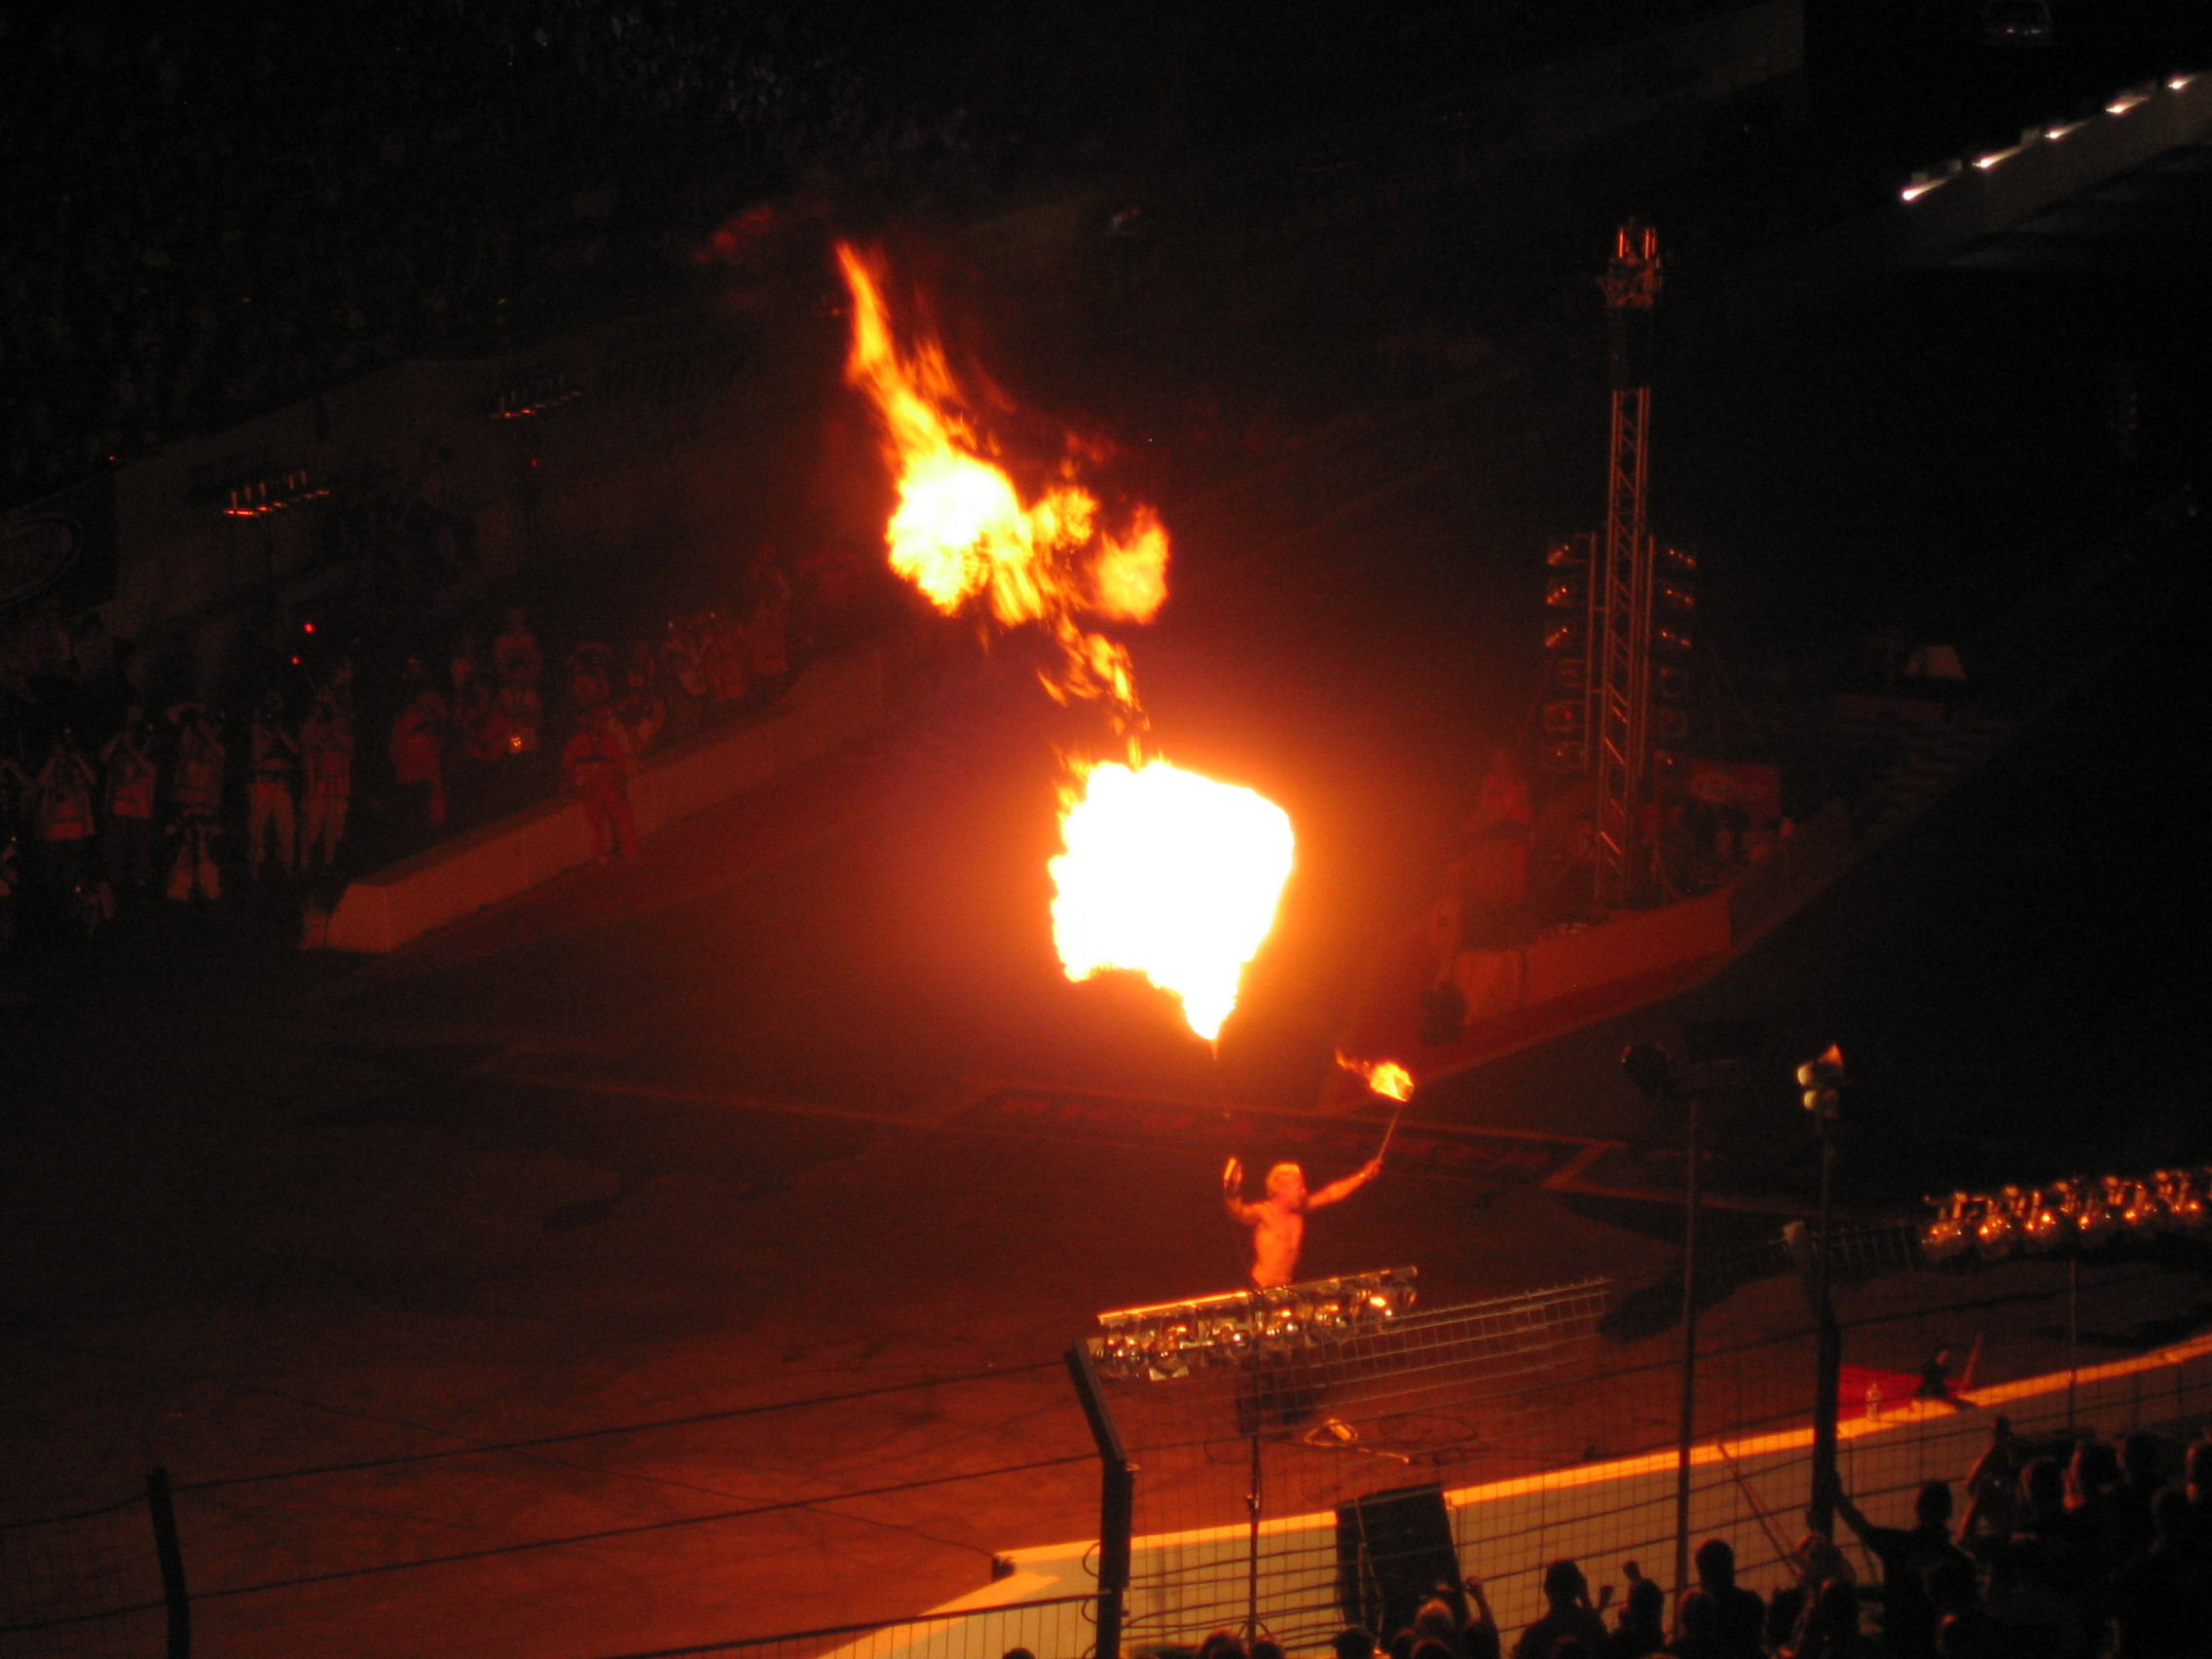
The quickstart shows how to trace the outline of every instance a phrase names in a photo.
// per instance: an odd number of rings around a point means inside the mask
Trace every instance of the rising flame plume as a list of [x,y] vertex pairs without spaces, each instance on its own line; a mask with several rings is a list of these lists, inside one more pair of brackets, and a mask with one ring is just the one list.
[[1024,502],[1008,471],[987,457],[993,448],[957,385],[939,341],[925,336],[901,352],[877,274],[857,250],[840,242],[836,253],[854,304],[847,379],[866,393],[880,418],[900,498],[886,531],[890,566],[947,615],[979,607],[1004,628],[1034,622],[1046,628],[1061,646],[1062,672],[1045,682],[1055,697],[1103,698],[1118,730],[1133,740],[1144,725],[1125,647],[1084,625],[1084,619],[1149,623],[1166,597],[1167,535],[1151,508],[1138,507],[1118,534],[1103,526],[1099,501],[1075,476],[1075,454],[1036,499]]
[[1069,756],[1061,802],[1062,854],[1052,859],[1054,942],[1071,980],[1113,969],[1135,971],[1179,999],[1191,1029],[1211,1042],[1235,1003],[1240,975],[1271,929],[1295,847],[1288,817],[1259,794],[1180,769],[1144,748],[1145,720],[1127,649],[1093,624],[1151,622],[1167,596],[1168,536],[1154,511],[1140,505],[1113,525],[1079,472],[1086,446],[1071,443],[1056,475],[1025,500],[937,340],[924,333],[902,346],[884,296],[881,263],[841,242],[835,253],[853,304],[847,378],[874,406],[899,497],[885,533],[890,567],[946,615],[980,612],[1005,629],[1034,623],[1057,643],[1060,662],[1043,681],[1055,699],[1099,702],[1127,750],[1127,764]]

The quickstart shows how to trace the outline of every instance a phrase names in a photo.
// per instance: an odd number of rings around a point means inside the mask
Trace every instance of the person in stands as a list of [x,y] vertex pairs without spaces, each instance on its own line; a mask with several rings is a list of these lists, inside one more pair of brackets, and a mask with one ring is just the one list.
[[1545,1569],[1542,1586],[1548,1609],[1544,1617],[1527,1628],[1514,1648],[1514,1659],[1552,1659],[1563,1640],[1572,1639],[1589,1654],[1603,1653],[1609,1638],[1602,1619],[1590,1604],[1587,1581],[1577,1564],[1569,1560],[1557,1560]]
[[258,705],[249,732],[252,769],[247,832],[248,874],[258,882],[273,831],[276,864],[288,878],[296,869],[296,821],[294,779],[301,744],[285,726],[283,694],[273,687]]
[[63,727],[36,778],[34,825],[45,865],[45,883],[55,896],[68,896],[83,882],[83,852],[95,830],[92,794],[96,775],[70,728]]
[[171,901],[188,902],[196,892],[210,901],[220,898],[220,873],[211,850],[220,828],[227,752],[222,740],[219,714],[206,704],[184,704],[169,710],[169,719],[181,726],[170,789],[180,845],[165,893]]
[[627,793],[631,749],[628,734],[605,701],[585,709],[562,755],[563,776],[571,793],[581,802],[591,832],[595,859],[604,864],[616,850],[625,861],[637,857],[635,828]]
[[1722,1539],[1711,1537],[1699,1546],[1694,1559],[1700,1589],[1711,1598],[1718,1612],[1718,1635],[1730,1653],[1755,1659],[1760,1654],[1765,1609],[1760,1596],[1736,1584],[1736,1565],[1732,1546]]
[[1634,1576],[1617,1624],[1604,1650],[1605,1659],[1645,1659],[1664,1650],[1668,1641],[1664,1627],[1665,1598],[1659,1583],[1647,1577]]
[[1835,1510],[1882,1567],[1882,1638],[1887,1651],[1898,1659],[1934,1659],[1936,1612],[1926,1591],[1927,1576],[1941,1563],[1967,1560],[1951,1541],[1952,1494],[1948,1482],[1934,1480],[1923,1483],[1915,1498],[1915,1524],[1910,1530],[1873,1526],[1840,1489],[1834,1494]]
[[2156,1493],[2152,1506],[2154,1530],[2151,1545],[2115,1574],[2109,1584],[2109,1610],[2120,1635],[2120,1652],[2126,1659],[2164,1659],[2212,1650],[2212,1567],[2199,1541],[2191,1537],[2190,1504],[2184,1491],[2169,1487]]
[[585,642],[574,647],[568,658],[570,674],[568,696],[571,709],[579,713],[611,702],[613,691],[611,647],[598,642]]
[[145,710],[135,702],[128,708],[123,725],[99,752],[105,771],[105,822],[103,848],[108,882],[113,889],[146,890],[152,883],[154,830],[158,775]]
[[345,834],[350,806],[354,741],[351,722],[328,686],[319,691],[300,733],[304,775],[304,819],[300,859],[303,869],[312,869],[319,847],[325,872],[334,868],[337,853]]
[[2185,1454],[2185,1494],[2188,1502],[2187,1527],[2200,1548],[2212,1548],[2212,1438],[2199,1438],[2188,1447]]
[[2160,1442],[2157,1435],[2139,1430],[2126,1436],[2120,1449],[2121,1477],[2112,1498],[2111,1529],[2123,1561],[2134,1559],[2152,1546],[2156,1533],[2152,1505],[2162,1484],[2159,1478]]
[[543,718],[539,686],[543,660],[536,639],[530,629],[523,609],[518,607],[508,609],[505,628],[494,642],[494,659],[509,752],[516,755],[534,754],[538,750]]
[[410,658],[403,675],[403,706],[391,729],[387,749],[395,779],[403,787],[422,791],[423,821],[432,835],[442,833],[449,818],[445,789],[445,750],[450,721],[448,708],[419,658]]
[[[1863,1635],[1861,1628],[1860,1597],[1856,1584],[1836,1579],[1824,1588],[1815,1604],[1804,1635],[1791,1659],[1882,1659],[1884,1648]],[[1688,1622],[1685,1604],[1685,1628]]]

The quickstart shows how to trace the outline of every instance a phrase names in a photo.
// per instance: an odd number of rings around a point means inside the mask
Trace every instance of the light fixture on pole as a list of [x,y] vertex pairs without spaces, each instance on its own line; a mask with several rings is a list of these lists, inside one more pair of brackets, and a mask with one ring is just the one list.
[[1819,1227],[1814,1267],[1814,1300],[1818,1331],[1811,1493],[1808,1508],[1808,1527],[1825,1535],[1832,1535],[1841,1355],[1840,1330],[1832,1306],[1829,1251],[1834,1153],[1833,1126],[1839,1117],[1846,1063],[1839,1046],[1832,1044],[1820,1054],[1795,1068],[1803,1107],[1812,1114],[1821,1148]]

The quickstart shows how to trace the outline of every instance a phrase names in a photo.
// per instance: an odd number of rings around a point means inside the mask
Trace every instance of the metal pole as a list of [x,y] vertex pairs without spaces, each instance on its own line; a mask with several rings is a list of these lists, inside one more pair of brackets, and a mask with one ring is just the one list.
[[1250,1461],[1247,1502],[1248,1512],[1247,1608],[1244,1633],[1247,1643],[1257,1638],[1259,1628],[1258,1613],[1259,1541],[1261,1512],[1262,1446],[1256,1398],[1250,1442]]
[[1130,1542],[1133,1526],[1133,1465],[1128,1461],[1107,1404],[1087,1345],[1079,1341],[1065,1351],[1065,1360],[1094,1439],[1101,1462],[1101,1493],[1095,1659],[1119,1659],[1126,1591],[1130,1576]]
[[1682,1340],[1676,1502],[1676,1574],[1677,1620],[1680,1602],[1689,1587],[1691,1464],[1694,1430],[1697,1297],[1697,1235],[1700,1203],[1699,1091],[1691,1090],[1686,1095],[1685,1227],[1683,1259]]
[[2070,1431],[2076,1426],[2076,1401],[2078,1375],[2080,1249],[2078,1236],[2076,1246],[2069,1257],[2068,1319],[2069,1368],[2067,1390],[2067,1419]]
[[1818,1336],[1811,1497],[1807,1519],[1812,1530],[1827,1536],[1833,1534],[1841,1349],[1840,1330],[1832,1309],[1830,1243],[1833,1157],[1832,1123],[1824,1111],[1817,1119],[1821,1149],[1820,1224],[1816,1248],[1814,1292]]
[[167,1618],[166,1659],[191,1659],[191,1610],[168,1474],[165,1467],[155,1467],[147,1478],[147,1494]]

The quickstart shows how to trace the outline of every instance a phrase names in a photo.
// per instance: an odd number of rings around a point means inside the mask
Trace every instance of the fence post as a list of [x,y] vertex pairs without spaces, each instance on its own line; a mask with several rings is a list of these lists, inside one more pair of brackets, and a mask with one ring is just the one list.
[[1133,1524],[1134,1467],[1127,1459],[1097,1377],[1088,1346],[1080,1340],[1066,1350],[1065,1360],[1095,1443],[1101,1464],[1101,1486],[1095,1659],[1120,1659],[1125,1594],[1130,1576],[1130,1542]]
[[167,1616],[166,1659],[191,1659],[191,1611],[178,1531],[173,1507],[169,1475],[165,1467],[156,1466],[147,1477],[147,1497]]
[[1834,1309],[1830,1231],[1834,1152],[1831,1118],[1824,1111],[1816,1116],[1821,1154],[1820,1229],[1815,1265],[1814,1302],[1818,1328],[1811,1461],[1812,1477],[1807,1520],[1811,1530],[1833,1537],[1837,1477],[1837,1453],[1842,1336]]

